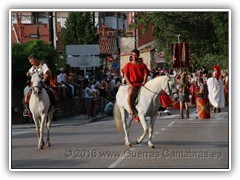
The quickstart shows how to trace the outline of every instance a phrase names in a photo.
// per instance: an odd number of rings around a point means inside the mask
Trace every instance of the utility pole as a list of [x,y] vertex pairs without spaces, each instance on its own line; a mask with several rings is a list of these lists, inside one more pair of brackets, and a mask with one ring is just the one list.
[[136,50],[137,46],[137,39],[136,32],[137,32],[135,27],[134,32],[134,46]]
[[[135,50],[137,47],[137,30],[136,26],[134,30],[135,38],[134,36],[135,40]],[[134,14],[134,24],[135,22],[135,18],[137,17],[137,13],[135,11]]]
[[53,44],[55,49],[57,49],[57,42],[58,38],[57,33],[57,12],[53,12]]
[[49,28],[49,41],[50,45],[54,45],[53,42],[53,32],[54,34],[53,29],[53,12],[49,12],[48,15],[49,24],[48,22]]
[[38,11],[36,14],[36,18],[37,32],[37,39],[40,39],[39,24],[39,20]]
[[92,15],[93,27],[95,27],[95,12],[93,12]]

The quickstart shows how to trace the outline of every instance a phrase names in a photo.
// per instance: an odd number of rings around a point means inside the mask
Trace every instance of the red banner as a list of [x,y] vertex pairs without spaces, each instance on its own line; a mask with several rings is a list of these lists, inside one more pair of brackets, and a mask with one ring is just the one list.
[[189,67],[189,47],[188,43],[184,43],[178,44],[180,43],[174,43],[176,44],[171,44],[171,51],[173,67],[174,68]]

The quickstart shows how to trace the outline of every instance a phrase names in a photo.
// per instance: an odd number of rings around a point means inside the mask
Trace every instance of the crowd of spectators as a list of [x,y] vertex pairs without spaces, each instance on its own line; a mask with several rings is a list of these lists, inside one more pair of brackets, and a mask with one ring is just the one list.
[[[77,73],[75,68],[68,65],[67,64],[64,68],[60,68],[56,73],[55,83],[57,87],[60,101],[64,101],[66,99],[80,98],[84,100],[84,104],[85,112],[88,118],[92,118],[96,117],[98,113],[104,113],[105,106],[111,107],[115,100],[115,96],[118,90],[119,86],[121,86],[123,81],[122,77],[118,74],[110,70],[102,70],[100,76],[90,72],[87,72],[86,76],[80,73]],[[188,86],[187,88],[189,93],[189,101],[190,105],[195,106],[197,97],[208,97],[207,84],[207,79],[212,76],[212,70],[208,71],[205,67],[193,70],[190,72],[188,71],[185,73]],[[162,69],[158,67],[158,68],[152,70],[149,76],[149,80],[150,80],[158,76],[169,74],[173,76],[177,77],[184,71],[179,69]],[[227,106],[228,103],[228,73],[224,72],[220,77],[223,81],[225,97],[225,102]],[[177,87],[179,90],[180,78],[176,78],[177,80]],[[106,114],[110,115],[109,107]]]
[[[55,76],[55,85],[59,95],[59,99],[62,103],[64,100],[75,99],[82,99],[84,103],[84,111],[88,118],[95,118],[98,113],[104,113],[104,109],[108,103],[108,105],[114,103],[116,94],[120,85],[122,84],[122,80],[121,76],[108,69],[102,70],[98,76],[90,71],[87,71],[86,76],[82,74],[77,72],[75,68],[68,65],[57,70]],[[104,114],[110,115],[108,111]]]
[[[207,70],[206,67],[198,68],[191,71],[187,71],[178,69],[162,69],[158,67],[158,68],[152,70],[150,74],[149,79],[152,79],[158,76],[169,74],[176,77],[177,83],[177,87],[178,91],[181,91],[181,75],[185,74],[184,75],[184,77],[186,77],[187,90],[189,98],[189,101],[188,98],[185,104],[188,104],[192,106],[196,106],[196,99],[199,97],[208,98],[208,91],[207,80],[211,77],[212,77],[213,70]],[[229,88],[228,81],[228,73],[223,71],[220,77],[223,83],[223,86],[225,98],[225,105],[228,105],[228,86]],[[162,108],[165,109],[167,108]]]

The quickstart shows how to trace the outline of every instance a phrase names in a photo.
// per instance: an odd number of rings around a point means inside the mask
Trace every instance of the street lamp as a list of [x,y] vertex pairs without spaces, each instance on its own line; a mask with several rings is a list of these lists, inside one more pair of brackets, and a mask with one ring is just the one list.
[[180,66],[180,69],[182,69],[181,63],[180,50],[181,49],[180,46],[180,35],[182,34],[179,34],[174,36],[177,36],[178,40],[178,53],[180,54],[178,54]]

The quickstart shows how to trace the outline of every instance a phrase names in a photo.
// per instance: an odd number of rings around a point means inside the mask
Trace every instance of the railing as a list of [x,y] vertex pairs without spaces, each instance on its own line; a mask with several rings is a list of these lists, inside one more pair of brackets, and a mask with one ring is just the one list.
[[[78,98],[68,99],[63,100],[60,104],[59,108],[61,113],[59,114],[61,115],[56,115],[57,119],[58,118],[70,117],[78,115],[86,114],[85,98],[81,97]],[[104,112],[104,108],[106,104],[109,101],[106,99],[101,97],[97,99],[97,105],[96,110],[97,108],[97,113],[103,114]]]

